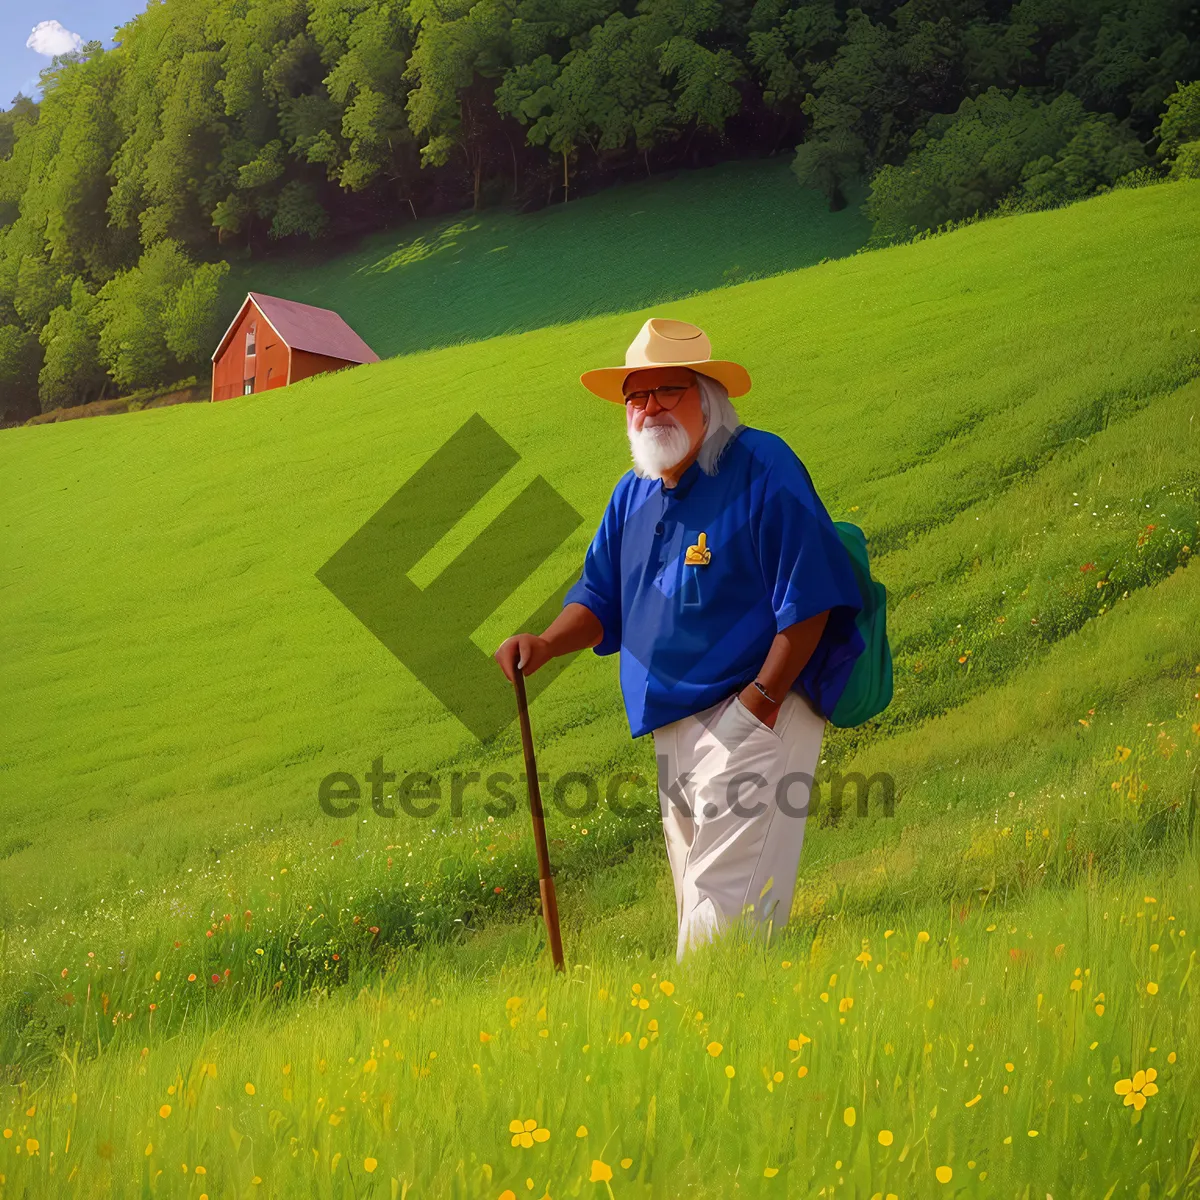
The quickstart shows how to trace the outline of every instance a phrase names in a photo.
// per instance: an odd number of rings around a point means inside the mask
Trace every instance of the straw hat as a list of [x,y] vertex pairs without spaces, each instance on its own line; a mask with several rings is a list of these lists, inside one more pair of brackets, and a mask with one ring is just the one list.
[[634,370],[665,366],[687,366],[722,383],[732,398],[747,393],[751,385],[749,373],[742,365],[731,361],[712,359],[710,339],[698,326],[686,322],[663,318],[649,318],[626,350],[625,365],[592,369],[582,374],[579,379],[588,390],[609,401],[624,403],[622,388],[625,377]]

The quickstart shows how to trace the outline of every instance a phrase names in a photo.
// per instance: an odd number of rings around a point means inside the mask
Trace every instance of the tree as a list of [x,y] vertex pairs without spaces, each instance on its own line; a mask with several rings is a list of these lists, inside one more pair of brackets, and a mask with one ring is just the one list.
[[320,202],[313,186],[294,179],[285,186],[279,196],[269,233],[272,238],[280,238],[302,234],[314,238],[320,235],[328,221],[328,214]]
[[1167,98],[1165,112],[1156,130],[1159,143],[1157,154],[1165,162],[1171,165],[1170,178],[1200,178],[1200,81],[1185,84],[1177,83],[1175,91]]
[[175,303],[182,287],[192,276],[194,268],[179,243],[169,239],[158,242],[142,254],[136,266],[117,275],[100,289],[93,314],[99,333],[100,358],[118,385],[130,390],[167,382],[180,365],[167,344],[166,315]]
[[38,389],[42,411],[85,403],[98,395],[107,383],[107,375],[100,359],[98,339],[93,315],[98,299],[88,291],[82,280],[76,279],[72,285],[69,303],[55,308],[38,336],[44,351],[44,360],[38,379]]
[[764,28],[756,28],[753,18],[747,42],[750,60],[763,86],[763,100],[769,107],[777,109],[793,106],[797,109],[812,87],[815,75],[835,52],[842,23],[831,0],[813,0],[784,12]]
[[413,47],[412,17],[404,8],[383,3],[364,6],[350,18],[346,27],[345,48],[323,82],[329,97],[336,106],[328,141],[338,137],[343,148],[336,172],[329,175],[349,190],[362,191],[379,178],[394,179],[409,160],[414,142],[405,114],[405,98],[408,91],[406,68],[412,61]]
[[819,71],[802,107],[812,122],[806,141],[797,148],[793,169],[803,187],[821,187],[835,210],[845,206],[845,186],[868,170],[871,164],[885,159],[891,147],[896,113],[906,101],[906,88],[901,69],[898,35],[856,8],[848,13],[844,39],[832,60]]
[[42,255],[30,254],[20,260],[17,270],[13,304],[17,314],[28,328],[36,332],[44,325],[51,311],[66,301],[70,293],[70,280],[66,278]]
[[1026,164],[1022,171],[1021,196],[1046,204],[1060,203],[1083,198],[1103,186],[1110,186],[1119,178],[1146,165],[1145,153],[1138,139],[1110,113],[1087,115],[1064,147],[1052,158],[1048,155]]
[[15,325],[0,325],[0,420],[7,422],[22,421],[38,412],[37,389],[38,373],[41,361],[41,348],[36,334]]
[[965,220],[988,210],[1008,196],[1043,205],[1076,198],[1114,181],[1144,160],[1138,140],[1111,116],[1088,115],[1078,99],[1067,92],[1047,102],[1021,89],[1012,97],[993,87],[976,100],[965,99],[954,114],[933,116],[912,140],[912,151],[901,166],[885,165],[874,176],[865,209],[873,222],[875,242],[888,243],[951,221]]
[[0,112],[0,159],[5,159],[10,156],[22,131],[36,123],[39,108],[32,99],[19,91],[9,109]]
[[443,17],[430,9],[421,16],[414,46],[403,78],[413,86],[406,99],[409,128],[423,143],[420,148],[421,166],[444,166],[456,152],[461,153],[472,182],[473,208],[480,209],[484,173],[491,151],[497,149],[488,135],[501,108],[496,102],[496,85],[491,81],[499,78],[507,65],[506,31],[510,20],[503,0],[482,0],[460,14]]
[[664,44],[659,66],[667,76],[673,76],[676,81],[674,116],[682,123],[694,122],[698,128],[706,128],[721,134],[727,121],[742,109],[742,97],[735,84],[745,76],[745,67],[739,59],[726,49],[710,50],[689,38],[677,34]]
[[229,272],[229,264],[223,262],[200,265],[183,284],[163,312],[164,339],[168,348],[182,366],[201,366],[207,362],[222,333],[223,283]]
[[50,259],[63,274],[87,273],[92,279],[107,279],[137,247],[133,237],[109,226],[107,206],[112,186],[109,169],[121,138],[112,102],[121,81],[119,57],[89,42],[87,59],[58,74],[41,105],[38,130],[41,154],[31,164],[32,172],[21,213],[44,242]]
[[601,25],[592,29],[583,43],[565,54],[557,65],[547,54],[508,73],[497,92],[496,106],[528,127],[527,142],[545,146],[563,162],[563,199],[569,197],[569,160],[582,143],[596,152],[621,148],[632,142],[636,149],[647,154],[660,140],[679,131],[662,65],[663,26],[644,15],[630,18],[616,11]]

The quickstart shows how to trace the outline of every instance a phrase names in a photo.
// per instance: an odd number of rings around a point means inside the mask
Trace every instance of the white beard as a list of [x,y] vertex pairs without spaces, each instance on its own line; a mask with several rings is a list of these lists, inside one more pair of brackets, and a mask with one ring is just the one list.
[[644,478],[661,479],[663,474],[685,458],[691,447],[691,440],[687,432],[673,417],[665,414],[653,418],[656,424],[645,424],[640,432],[631,428],[627,430],[636,474]]

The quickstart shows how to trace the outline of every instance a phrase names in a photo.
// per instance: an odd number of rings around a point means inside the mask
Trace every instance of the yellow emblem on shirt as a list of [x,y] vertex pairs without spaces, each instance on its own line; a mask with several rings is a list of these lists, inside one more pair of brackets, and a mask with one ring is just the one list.
[[687,548],[685,556],[685,565],[707,565],[711,558],[711,552],[706,543],[706,534],[702,531],[698,536],[697,543]]

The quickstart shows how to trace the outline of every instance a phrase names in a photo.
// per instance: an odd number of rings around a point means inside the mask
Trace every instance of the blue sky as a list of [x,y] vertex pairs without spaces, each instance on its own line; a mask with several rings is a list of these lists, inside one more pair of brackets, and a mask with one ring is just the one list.
[[70,34],[76,34],[84,42],[97,38],[107,46],[112,46],[114,30],[144,8],[147,0],[0,0],[0,108],[8,108],[18,90],[37,97],[38,72],[50,63],[50,57],[26,45],[36,26],[41,28],[35,42],[45,50],[70,47]]

